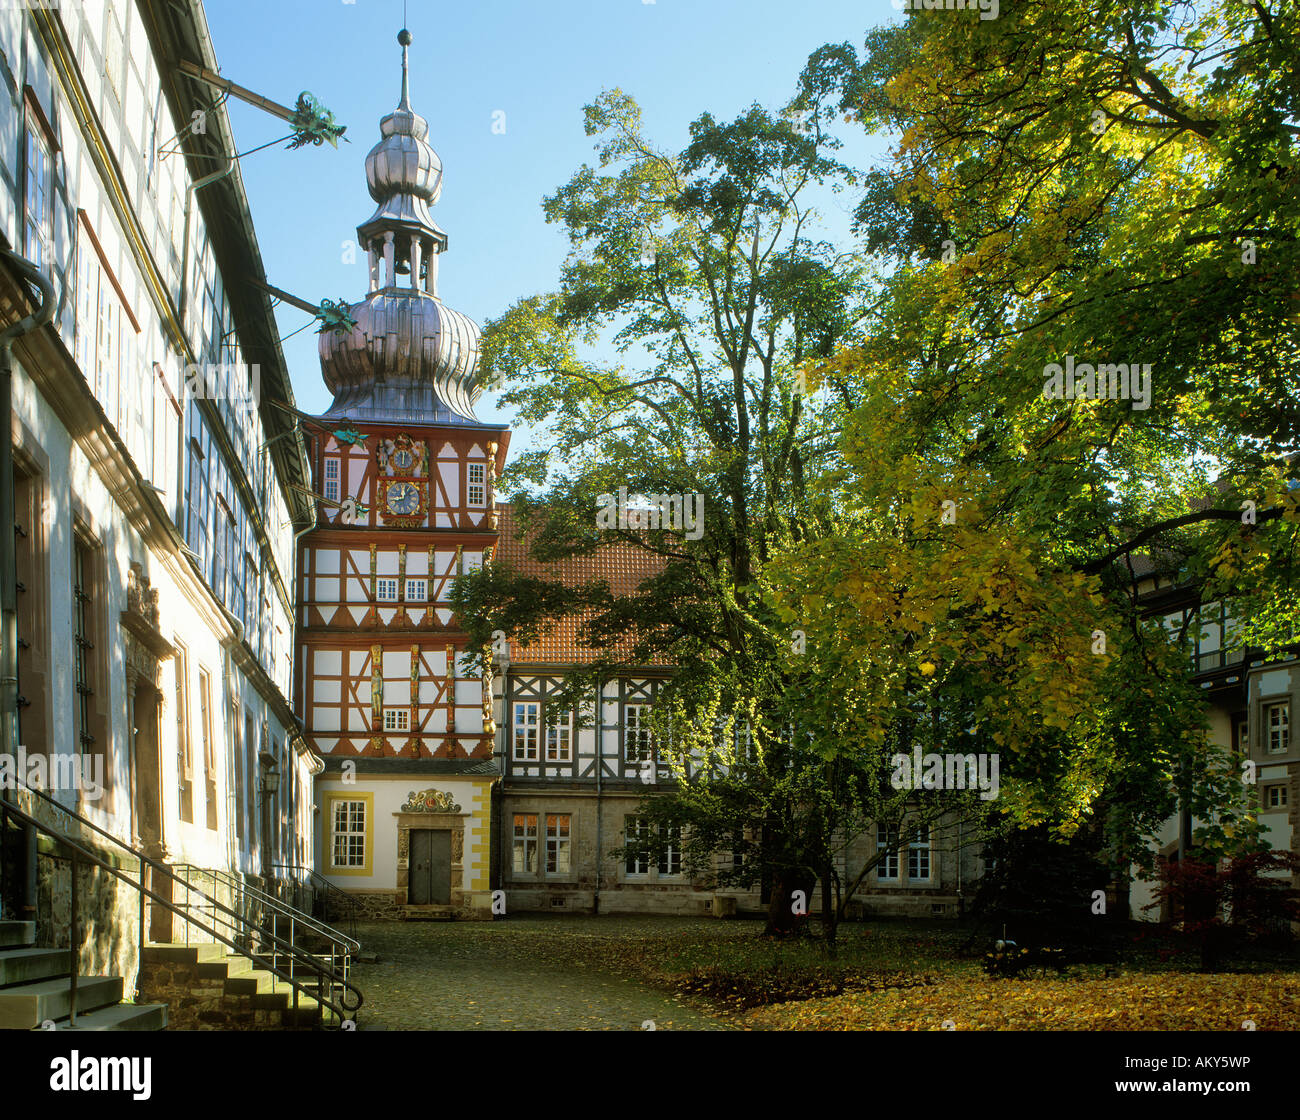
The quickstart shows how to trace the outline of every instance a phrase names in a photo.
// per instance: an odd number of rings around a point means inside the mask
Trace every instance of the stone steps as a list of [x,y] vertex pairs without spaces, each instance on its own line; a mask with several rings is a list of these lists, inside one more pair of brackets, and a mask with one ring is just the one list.
[[299,991],[295,1010],[293,986],[245,957],[229,954],[225,945],[154,945],[145,945],[141,990],[152,1000],[166,1001],[171,1009],[174,1029],[312,1029],[336,1019],[313,998]]
[[24,922],[12,920],[0,921],[0,948],[30,946],[35,942],[35,922]]
[[69,979],[73,964],[72,950],[34,946],[35,923],[3,920],[0,924],[0,1029],[44,1029],[49,1023],[55,1030],[162,1030],[167,1026],[167,1008],[160,1004],[122,1004],[124,984],[121,976],[78,976],[76,1000],[77,1012],[75,1027],[69,1020],[72,1002]]

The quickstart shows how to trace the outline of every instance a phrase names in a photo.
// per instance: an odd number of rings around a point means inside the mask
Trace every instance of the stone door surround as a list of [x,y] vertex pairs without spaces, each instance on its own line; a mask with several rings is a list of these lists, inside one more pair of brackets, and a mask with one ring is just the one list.
[[463,910],[466,902],[463,886],[464,821],[471,815],[452,800],[451,795],[435,790],[412,791],[406,803],[395,813],[397,832],[397,854],[395,904],[402,908],[408,908],[410,829],[425,829],[451,832],[451,880],[450,907],[430,906],[430,910]]

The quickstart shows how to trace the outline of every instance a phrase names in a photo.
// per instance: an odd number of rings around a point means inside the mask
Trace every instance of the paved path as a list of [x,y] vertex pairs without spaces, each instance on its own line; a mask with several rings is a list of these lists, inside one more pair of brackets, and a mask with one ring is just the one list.
[[366,1000],[359,1016],[359,1029],[416,1030],[640,1030],[650,1020],[656,1029],[728,1030],[723,1020],[681,1002],[679,998],[595,962],[594,945],[608,938],[663,936],[690,919],[609,916],[593,917],[520,916],[496,922],[420,922],[364,923],[357,927],[363,955],[377,954],[377,963],[358,962],[353,975]]

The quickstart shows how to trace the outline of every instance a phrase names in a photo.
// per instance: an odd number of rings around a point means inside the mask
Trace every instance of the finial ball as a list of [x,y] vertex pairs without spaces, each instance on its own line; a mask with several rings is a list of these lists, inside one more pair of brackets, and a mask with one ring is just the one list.
[[403,28],[399,33],[397,37],[399,44],[403,46],[408,46],[413,42],[413,37],[409,30]]

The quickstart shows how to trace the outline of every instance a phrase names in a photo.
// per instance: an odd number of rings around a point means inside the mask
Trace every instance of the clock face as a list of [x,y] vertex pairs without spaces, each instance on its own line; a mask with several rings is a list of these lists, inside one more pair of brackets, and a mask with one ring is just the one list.
[[394,466],[400,469],[404,470],[410,467],[413,461],[413,456],[410,450],[404,448],[398,450],[392,455],[391,460]]
[[416,486],[406,481],[397,481],[389,485],[386,492],[386,502],[388,509],[391,513],[405,516],[417,513],[420,506],[420,493]]

